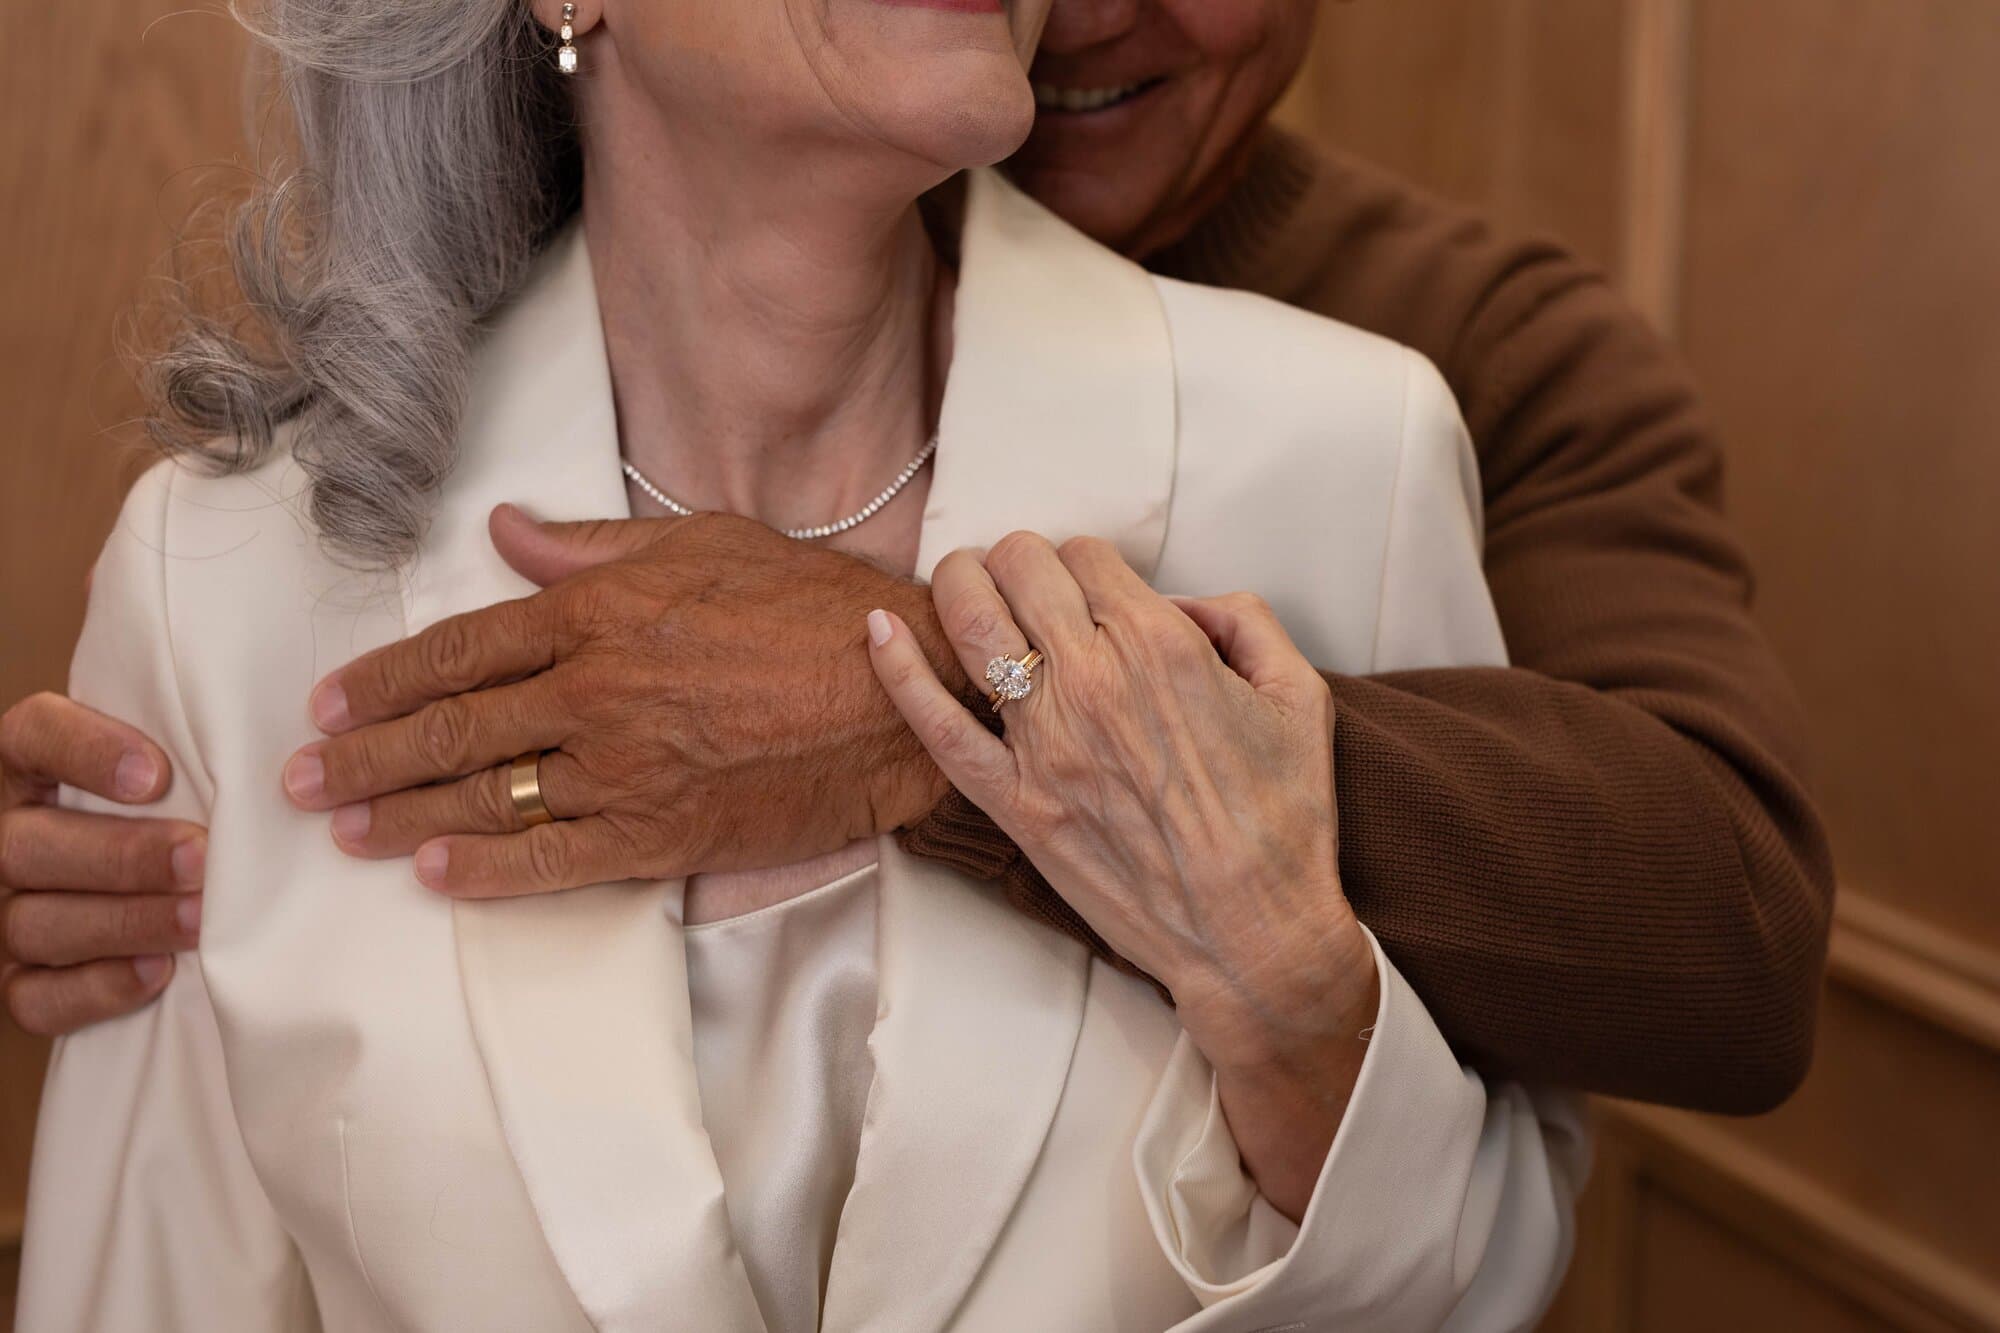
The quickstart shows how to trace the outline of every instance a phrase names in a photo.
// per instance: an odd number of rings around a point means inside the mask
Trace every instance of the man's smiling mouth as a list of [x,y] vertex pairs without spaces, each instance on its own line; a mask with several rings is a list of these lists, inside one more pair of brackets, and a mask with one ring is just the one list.
[[1134,83],[1100,88],[1075,88],[1036,83],[1033,88],[1037,110],[1076,113],[1102,111],[1128,102],[1162,84],[1165,78],[1153,78]]

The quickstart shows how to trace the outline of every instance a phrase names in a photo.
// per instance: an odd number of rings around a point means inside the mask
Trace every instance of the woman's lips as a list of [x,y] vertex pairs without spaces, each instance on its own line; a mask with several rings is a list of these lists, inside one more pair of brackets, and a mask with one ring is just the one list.
[[1046,112],[1069,113],[1084,113],[1101,111],[1125,104],[1150,91],[1165,81],[1162,76],[1131,83],[1101,87],[1065,87],[1038,82],[1033,85],[1037,109]]

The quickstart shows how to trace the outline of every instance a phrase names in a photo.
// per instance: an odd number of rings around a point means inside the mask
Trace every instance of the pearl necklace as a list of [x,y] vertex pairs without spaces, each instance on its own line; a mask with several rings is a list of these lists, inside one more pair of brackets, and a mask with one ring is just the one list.
[[[892,482],[859,510],[833,522],[804,528],[779,529],[783,536],[798,540],[820,539],[848,531],[872,517],[888,504],[916,475],[931,458],[938,446],[939,439],[935,433]],[[628,460],[622,463],[623,473],[650,498],[674,514],[683,517],[693,517],[697,511],[670,497]]]

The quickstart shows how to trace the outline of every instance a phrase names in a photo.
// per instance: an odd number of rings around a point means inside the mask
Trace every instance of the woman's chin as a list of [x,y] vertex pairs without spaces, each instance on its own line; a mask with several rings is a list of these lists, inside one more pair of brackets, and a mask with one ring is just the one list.
[[915,89],[884,116],[885,137],[902,150],[935,165],[951,170],[990,165],[1009,156],[1023,144],[1033,127],[1035,110],[1030,86],[1017,67],[1010,72],[973,79],[939,81],[930,87]]

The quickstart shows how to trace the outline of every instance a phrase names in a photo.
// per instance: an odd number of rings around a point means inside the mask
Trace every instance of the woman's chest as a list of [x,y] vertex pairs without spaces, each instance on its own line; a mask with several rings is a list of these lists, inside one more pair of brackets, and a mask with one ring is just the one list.
[[364,863],[339,854],[321,828],[298,826],[261,800],[257,783],[216,800],[210,853],[209,924],[200,959],[216,1013],[233,1107],[259,1181],[302,1253],[330,1327],[586,1328],[547,1246],[497,1112],[468,1014],[453,929],[453,905],[416,885],[403,862]]

